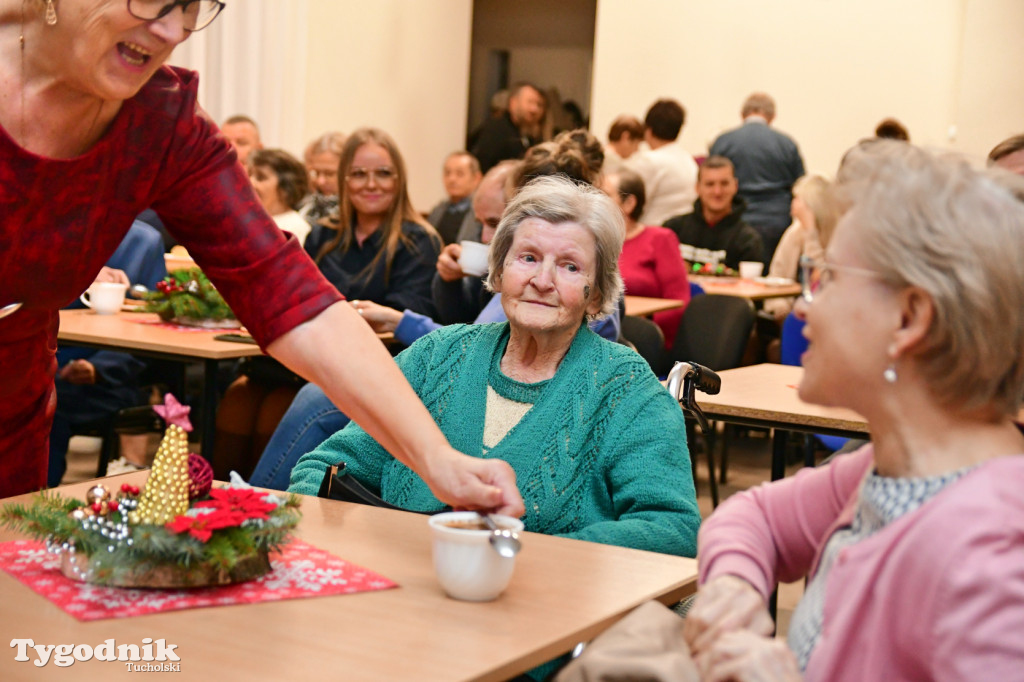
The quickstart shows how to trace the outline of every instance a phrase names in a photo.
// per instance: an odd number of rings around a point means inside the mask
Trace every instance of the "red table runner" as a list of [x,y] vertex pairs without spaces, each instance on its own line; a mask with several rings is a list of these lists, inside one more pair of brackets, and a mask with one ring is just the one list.
[[229,586],[179,590],[130,589],[100,586],[71,580],[60,574],[60,557],[47,552],[42,542],[22,540],[0,543],[0,568],[80,621],[122,618],[174,610],[353,593],[394,588],[398,584],[380,575],[332,555],[305,542],[294,540],[279,554],[271,554],[272,571],[259,579]]

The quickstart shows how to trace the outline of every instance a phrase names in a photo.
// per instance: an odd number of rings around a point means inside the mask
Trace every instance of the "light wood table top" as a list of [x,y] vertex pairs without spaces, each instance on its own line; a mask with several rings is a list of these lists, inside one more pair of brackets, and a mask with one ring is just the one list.
[[[99,315],[90,310],[60,310],[60,326],[57,340],[69,343],[130,352],[134,351],[196,359],[217,360],[226,360],[263,355],[258,345],[241,342],[218,340],[216,336],[228,333],[245,333],[230,329],[201,331],[171,329],[143,323],[141,321],[157,321],[158,317],[151,313],[123,312],[116,315]],[[387,343],[395,341],[393,332],[377,333],[378,338]]]
[[634,296],[624,295],[625,311],[626,315],[637,317],[646,317],[662,311],[677,309],[685,306],[685,302],[674,299],[668,299]]
[[865,437],[869,431],[867,421],[854,411],[843,408],[825,407],[804,402],[797,396],[797,389],[803,374],[803,367],[774,364],[761,364],[717,372],[722,380],[721,392],[716,395],[698,394],[697,402],[709,419],[815,432],[833,432],[850,437]]
[[[297,537],[398,582],[398,589],[349,595],[180,611],[130,618],[80,623],[5,573],[0,571],[0,599],[5,617],[0,619],[0,641],[32,637],[38,644],[85,643],[95,646],[110,638],[126,643],[140,643],[143,637],[162,638],[175,645],[186,679],[208,679],[481,680],[504,680],[571,650],[577,642],[590,640],[638,604],[651,599],[674,603],[696,590],[696,560],[524,532],[523,545],[511,583],[503,595],[491,603],[460,602],[446,597],[434,578],[427,521],[425,516],[305,497]],[[127,674],[123,663],[77,662],[69,669],[15,662],[11,653],[0,656],[0,679],[114,679]],[[144,480],[145,471],[108,478],[111,487]],[[91,484],[87,482],[65,487],[62,492],[80,498]],[[18,538],[15,533],[0,529],[0,542]]]
[[199,359],[224,360],[263,355],[258,346],[253,344],[216,340],[215,335],[233,332],[237,330],[181,331],[144,323],[140,321],[155,321],[159,319],[154,313],[123,312],[116,315],[99,315],[90,310],[61,310],[58,340],[70,343],[130,352],[134,351]]
[[796,282],[780,285],[771,285],[753,280],[730,277],[719,277],[690,275],[689,279],[702,287],[706,293],[743,297],[755,301],[763,300],[771,298],[799,296],[802,291],[801,285]]

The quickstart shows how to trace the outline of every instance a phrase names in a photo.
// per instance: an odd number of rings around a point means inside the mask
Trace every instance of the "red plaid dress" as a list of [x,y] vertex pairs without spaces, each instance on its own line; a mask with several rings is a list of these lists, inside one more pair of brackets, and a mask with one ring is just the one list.
[[148,206],[154,208],[177,239],[186,246],[248,328],[263,346],[342,298],[322,276],[295,239],[280,232],[262,208],[229,143],[196,104],[197,74],[164,66],[135,97],[125,102],[103,138],[84,155],[68,160],[47,159],[22,150],[0,127],[0,307],[15,301],[25,304],[17,313],[0,320],[0,498],[40,488],[46,483],[47,442],[53,410],[57,312],[86,289],[128,230],[135,216]]

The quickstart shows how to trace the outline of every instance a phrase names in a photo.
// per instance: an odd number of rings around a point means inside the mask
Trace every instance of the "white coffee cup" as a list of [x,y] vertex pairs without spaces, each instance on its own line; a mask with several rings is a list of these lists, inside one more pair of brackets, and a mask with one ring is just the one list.
[[754,279],[761,276],[763,269],[763,263],[755,261],[743,261],[739,263],[739,274],[742,279]]
[[465,240],[460,242],[461,250],[461,254],[458,261],[461,268],[466,275],[482,276],[488,271],[488,262],[489,246],[478,242]]
[[81,302],[99,314],[115,314],[121,310],[128,286],[127,284],[111,282],[95,282],[80,297]]
[[[508,585],[513,572],[515,557],[507,558],[500,555],[489,543],[490,530],[452,527],[452,523],[482,523],[476,512],[447,512],[431,516],[429,520],[433,538],[433,558],[436,575],[444,591],[452,598],[468,601],[489,601],[498,597]],[[520,520],[507,516],[492,516],[499,528],[521,531],[524,526]]]

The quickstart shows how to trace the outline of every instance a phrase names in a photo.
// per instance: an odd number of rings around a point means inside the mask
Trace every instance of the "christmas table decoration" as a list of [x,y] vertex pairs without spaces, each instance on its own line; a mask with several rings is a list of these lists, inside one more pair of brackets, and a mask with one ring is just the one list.
[[156,290],[143,295],[146,302],[145,311],[157,313],[162,320],[182,325],[214,329],[239,328],[241,325],[223,298],[202,271],[197,268],[173,270],[163,281],[157,283]]
[[726,277],[738,277],[738,272],[732,268],[720,263],[704,263],[695,262],[688,263],[691,274],[701,276]]
[[189,409],[168,393],[164,405],[153,408],[169,424],[153,463],[151,472],[142,489],[126,483],[115,492],[100,483],[88,490],[85,500],[71,499],[51,491],[41,493],[28,505],[9,504],[0,511],[0,523],[45,541],[49,551],[62,557],[62,572],[70,578],[97,584],[131,587],[175,588],[224,584],[251,580],[270,571],[269,553],[284,546],[301,518],[298,495],[280,496],[256,490],[234,475],[231,486],[211,489],[212,472],[203,458],[188,453]]

